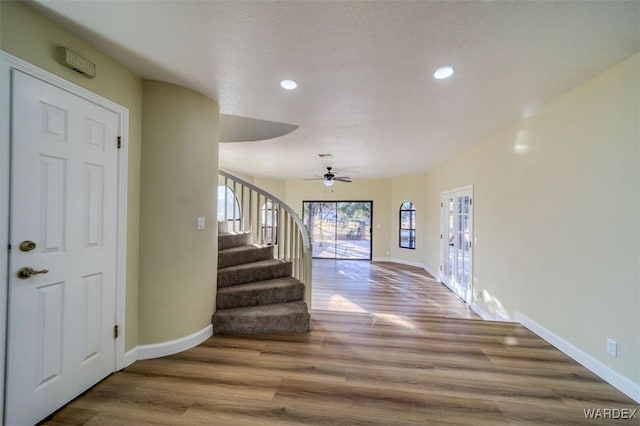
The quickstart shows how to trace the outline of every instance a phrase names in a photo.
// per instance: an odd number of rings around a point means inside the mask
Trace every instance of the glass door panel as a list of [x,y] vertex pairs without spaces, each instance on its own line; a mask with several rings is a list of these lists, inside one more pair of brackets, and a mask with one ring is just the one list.
[[442,194],[441,198],[442,214],[442,240],[441,244],[442,260],[442,281],[460,297],[467,302],[471,302],[472,272],[472,199],[471,188]]
[[371,260],[371,228],[372,202],[339,201],[341,202],[305,201],[303,205],[303,218],[305,225],[309,231],[312,239],[313,257],[319,258]]

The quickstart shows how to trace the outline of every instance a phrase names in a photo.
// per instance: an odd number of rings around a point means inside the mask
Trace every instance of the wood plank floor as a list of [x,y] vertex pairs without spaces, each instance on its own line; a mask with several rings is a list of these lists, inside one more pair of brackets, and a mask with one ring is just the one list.
[[638,409],[638,405],[520,325],[482,321],[444,287],[418,268],[386,263],[323,260],[315,262],[312,331],[303,335],[215,336],[196,348],[165,358],[135,362],[125,370],[111,376],[53,415],[45,425],[138,425],[142,424],[281,425],[307,424],[321,425],[524,425],[640,424],[640,415],[631,420],[585,420],[584,409]]

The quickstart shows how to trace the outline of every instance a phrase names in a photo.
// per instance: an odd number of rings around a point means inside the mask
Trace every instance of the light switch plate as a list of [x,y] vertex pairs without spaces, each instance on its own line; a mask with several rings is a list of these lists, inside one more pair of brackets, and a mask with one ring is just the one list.
[[200,230],[204,230],[205,228],[205,217],[198,217],[197,220],[197,229]]
[[613,340],[608,338],[607,340],[606,349],[608,354],[614,357],[617,357],[617,342]]

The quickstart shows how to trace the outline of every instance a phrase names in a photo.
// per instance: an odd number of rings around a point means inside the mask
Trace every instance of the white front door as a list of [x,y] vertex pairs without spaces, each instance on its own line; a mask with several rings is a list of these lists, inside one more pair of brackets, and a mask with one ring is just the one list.
[[473,236],[472,232],[473,226],[473,198],[471,186],[461,189],[445,192],[441,196],[441,280],[446,285],[457,295],[468,303],[472,303],[472,272]]
[[8,326],[5,421],[9,425],[34,424],[116,370],[114,330],[116,310],[117,179],[117,143],[119,115],[85,99],[19,71],[13,69],[11,111],[11,187]]

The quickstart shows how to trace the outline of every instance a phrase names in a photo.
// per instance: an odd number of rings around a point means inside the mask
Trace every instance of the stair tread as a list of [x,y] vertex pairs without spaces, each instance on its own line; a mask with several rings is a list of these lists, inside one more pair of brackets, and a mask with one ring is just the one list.
[[293,277],[286,277],[273,279],[240,284],[232,286],[220,288],[217,293],[227,294],[243,292],[247,291],[262,290],[277,288],[282,288],[303,285],[300,281]]
[[250,233],[246,232],[231,232],[227,233],[218,233],[218,244],[219,250],[224,250],[233,247],[249,244],[251,241],[251,237]]
[[289,302],[265,305],[261,305],[226,309],[220,309],[215,312],[214,316],[218,316],[222,317],[227,316],[236,316],[234,317],[245,316],[264,317],[277,316],[291,314],[308,313],[306,303],[302,301],[298,301],[294,302]]
[[264,245],[254,244],[248,244],[235,247],[219,250],[218,255],[218,265],[221,270],[228,267],[250,263],[261,260],[273,259],[273,247]]

